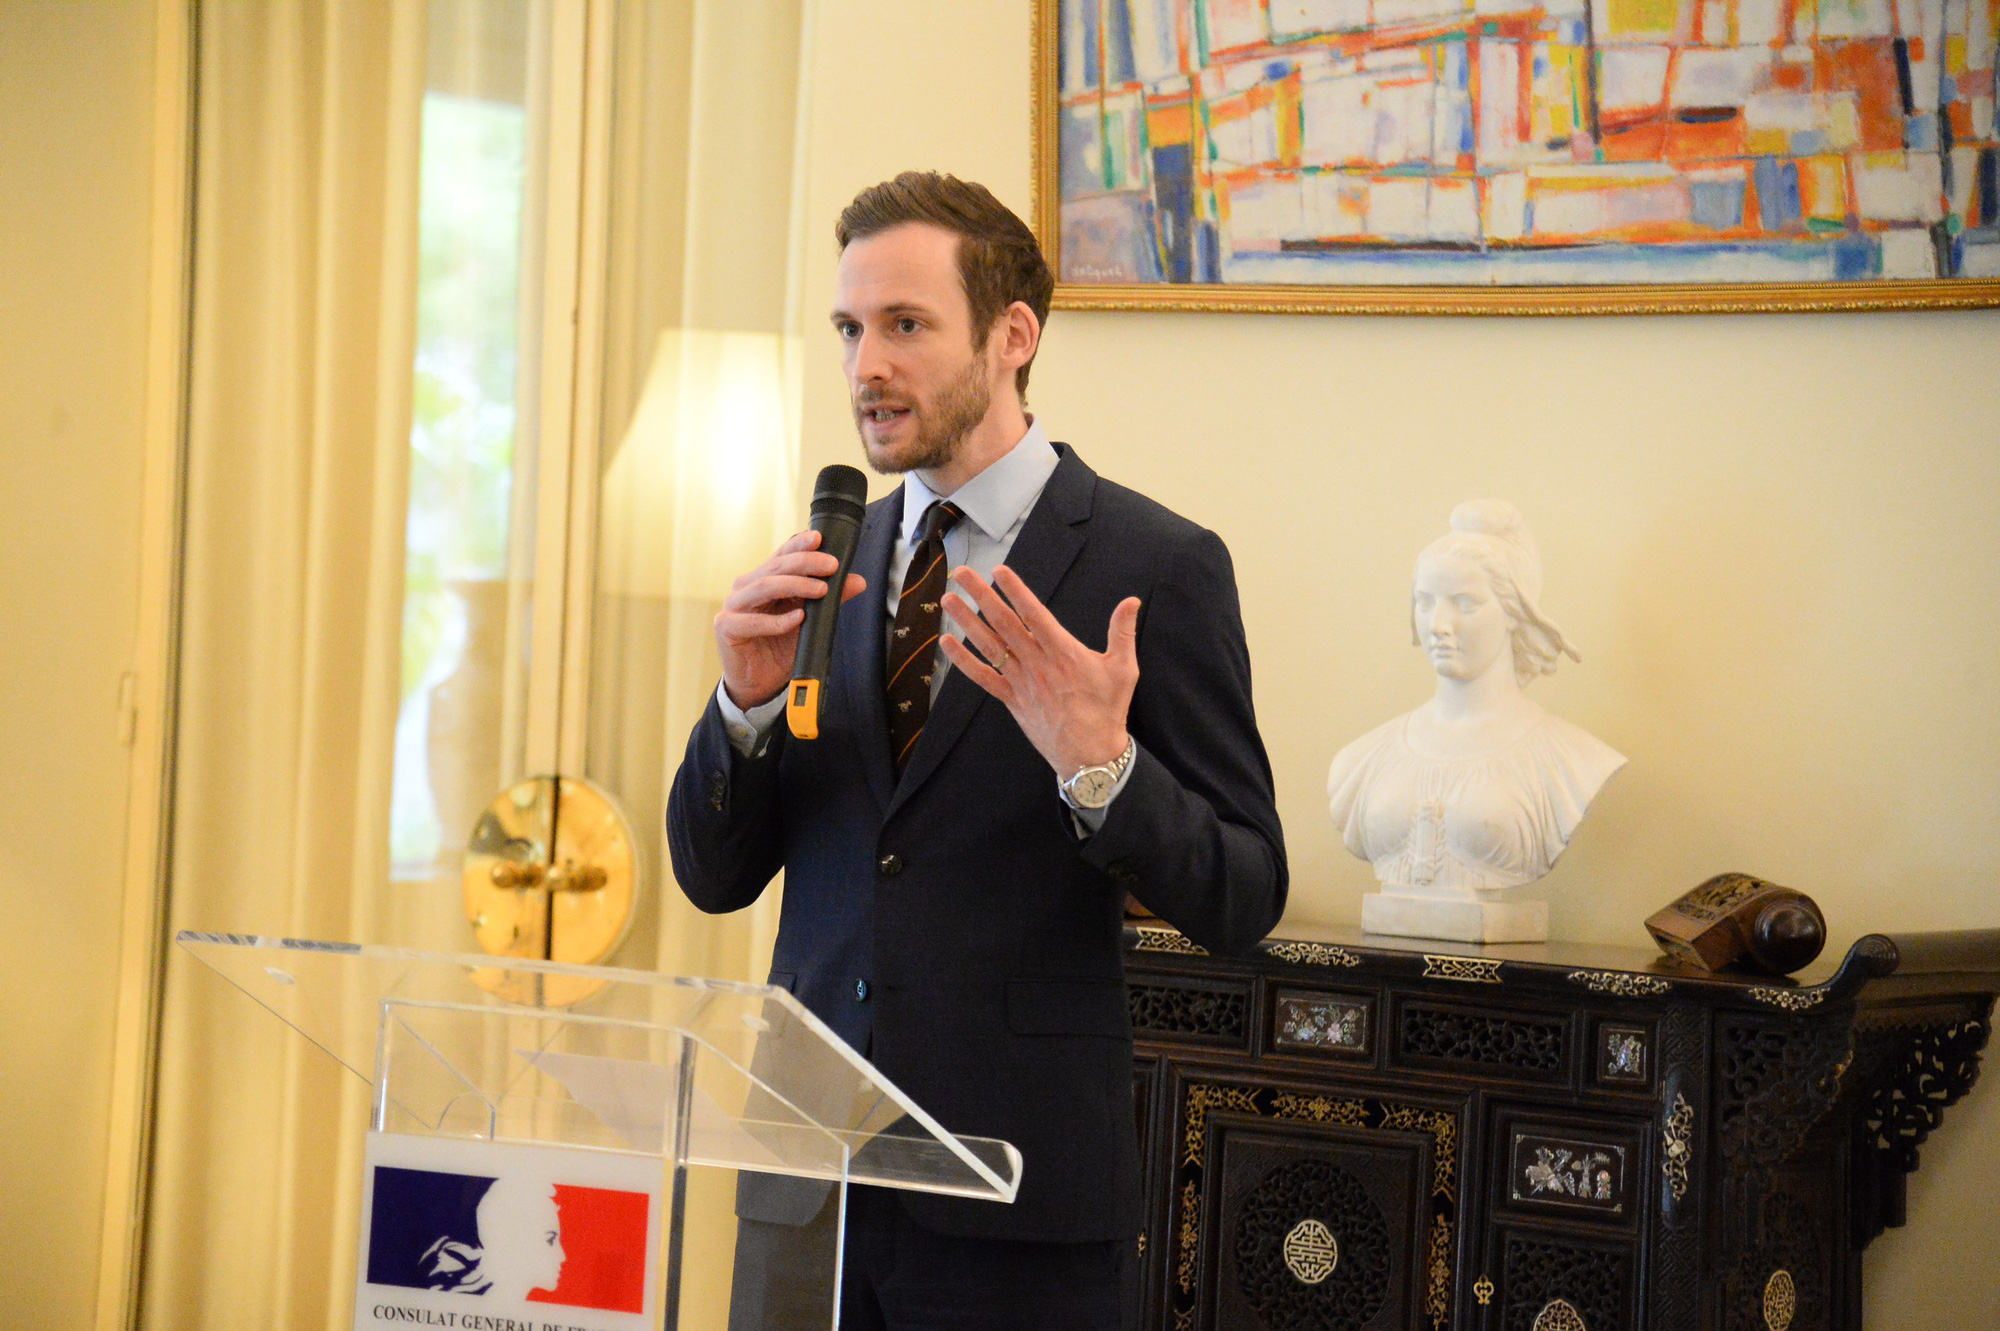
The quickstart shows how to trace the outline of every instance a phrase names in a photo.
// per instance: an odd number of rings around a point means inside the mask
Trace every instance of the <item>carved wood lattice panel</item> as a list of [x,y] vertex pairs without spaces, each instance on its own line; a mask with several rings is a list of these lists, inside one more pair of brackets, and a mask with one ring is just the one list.
[[1546,1310],[1557,1300],[1567,1305],[1590,1331],[1624,1331],[1628,1326],[1627,1274],[1630,1258],[1618,1251],[1526,1237],[1510,1232],[1504,1242],[1502,1331],[1536,1331]]
[[1135,1033],[1143,1037],[1178,1037],[1247,1043],[1249,999],[1246,991],[1222,991],[1174,985],[1151,985],[1132,983],[1128,985],[1130,1014]]
[[1484,1014],[1419,1003],[1409,1003],[1398,1014],[1396,1053],[1400,1059],[1439,1063],[1464,1063],[1486,1070],[1506,1070],[1545,1079],[1559,1078],[1565,1070],[1567,1023],[1563,1018]]
[[[1268,1327],[1312,1328],[1316,1331],[1362,1331],[1388,1299],[1391,1264],[1389,1227],[1379,1207],[1351,1172],[1330,1161],[1302,1158],[1272,1169],[1256,1184],[1237,1217],[1233,1248],[1235,1278],[1242,1297]],[[1324,1252],[1313,1250],[1317,1264],[1307,1269],[1287,1245],[1299,1229],[1315,1224],[1330,1237]]]
[[[1763,1233],[1742,1244],[1739,1258],[1726,1283],[1726,1325],[1729,1331],[1827,1331],[1830,1305],[1827,1288],[1830,1276],[1826,1245],[1828,1236],[1805,1201],[1786,1192],[1775,1192],[1763,1199]],[[1790,1294],[1784,1305],[1789,1313],[1786,1329],[1771,1328],[1766,1313],[1775,1276],[1781,1273],[1786,1277],[1779,1285]]]

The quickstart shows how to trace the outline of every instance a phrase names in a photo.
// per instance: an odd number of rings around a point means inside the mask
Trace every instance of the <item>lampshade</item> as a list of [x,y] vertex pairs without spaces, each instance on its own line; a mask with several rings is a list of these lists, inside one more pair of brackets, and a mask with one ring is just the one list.
[[802,524],[796,509],[800,341],[794,335],[670,328],[661,333],[638,406],[602,477],[599,591],[619,595],[720,600],[735,577],[762,561],[785,535]]

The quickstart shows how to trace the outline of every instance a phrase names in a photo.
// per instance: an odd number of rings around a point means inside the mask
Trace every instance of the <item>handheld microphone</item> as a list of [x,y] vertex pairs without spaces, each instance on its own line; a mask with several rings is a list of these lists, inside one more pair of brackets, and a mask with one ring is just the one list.
[[836,571],[827,578],[828,594],[806,604],[797,644],[793,679],[789,685],[786,713],[789,730],[796,738],[817,739],[821,687],[827,676],[835,630],[843,592],[865,513],[867,484],[865,476],[855,467],[836,464],[823,468],[818,475],[810,508],[809,527],[822,535],[819,552],[833,555],[840,562]]

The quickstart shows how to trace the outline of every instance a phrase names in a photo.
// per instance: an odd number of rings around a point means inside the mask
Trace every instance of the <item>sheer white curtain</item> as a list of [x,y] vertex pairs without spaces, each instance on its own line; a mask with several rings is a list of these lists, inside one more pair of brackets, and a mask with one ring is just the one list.
[[719,674],[711,621],[731,583],[803,523],[798,428],[803,247],[831,233],[828,221],[810,230],[803,210],[811,0],[691,0],[670,4],[632,2],[621,7],[605,363],[601,493],[588,755],[589,774],[619,793],[651,853],[651,880],[662,885],[657,917],[643,920],[622,958],[672,972],[763,980],[775,931],[779,890],[734,917],[704,917],[674,887],[661,833],[666,787]]
[[[396,705],[415,279],[416,199],[424,24],[421,0],[341,0],[326,4],[215,4],[201,7],[186,569],[172,855],[171,926],[342,939],[378,936],[387,866],[390,757]],[[222,1329],[346,1325],[365,1087],[201,967],[174,952],[165,995],[142,1318],[148,1327]]]
[[[761,981],[767,972],[782,890],[774,887],[750,910],[716,918],[693,909],[673,882],[662,835],[665,794],[687,739],[719,677],[711,621],[731,583],[800,525],[799,400],[800,275],[809,234],[803,223],[806,69],[812,0],[631,0],[619,9],[596,578],[586,771],[620,797],[647,852],[646,879],[658,892],[618,956],[621,963],[679,973]],[[686,1260],[707,1273],[727,1272],[732,1253],[731,1190],[691,1193]],[[725,1307],[687,1308],[690,1326],[723,1326]]]

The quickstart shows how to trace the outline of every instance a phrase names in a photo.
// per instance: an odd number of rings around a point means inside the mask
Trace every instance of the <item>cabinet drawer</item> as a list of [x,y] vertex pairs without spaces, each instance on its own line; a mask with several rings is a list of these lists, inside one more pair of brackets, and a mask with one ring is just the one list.
[[1128,1005],[1136,1040],[1199,1044],[1248,1051],[1251,1032],[1250,984],[1161,977],[1128,980]]
[[1570,1075],[1570,1020],[1565,1014],[1516,1009],[1494,1011],[1412,997],[1397,1004],[1392,1045],[1392,1062],[1414,1068],[1446,1069],[1467,1075],[1549,1083],[1567,1082]]

